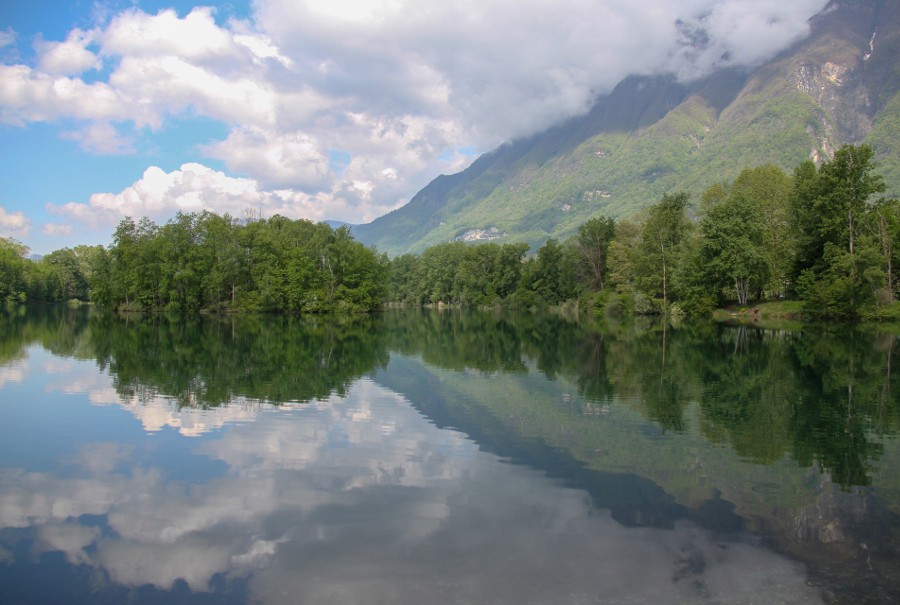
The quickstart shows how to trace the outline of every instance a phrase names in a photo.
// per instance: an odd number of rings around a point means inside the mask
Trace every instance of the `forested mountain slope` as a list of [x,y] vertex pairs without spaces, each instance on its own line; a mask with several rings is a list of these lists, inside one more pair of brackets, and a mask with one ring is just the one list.
[[462,173],[436,178],[406,205],[366,225],[353,227],[354,237],[394,255],[453,240],[497,240],[501,242],[526,242],[536,247],[550,237],[567,237],[592,216],[626,217],[656,202],[663,193],[684,190],[696,196],[713,183],[733,179],[742,169],[771,162],[789,171],[807,158],[826,159],[843,143],[869,143],[874,149],[890,195],[900,195],[900,2],[895,0],[836,1],[812,21],[812,35],[768,63],[751,71],[723,70],[698,81],[683,83],[670,76],[628,77],[610,93],[599,98],[589,113],[527,139],[515,141],[482,156]]

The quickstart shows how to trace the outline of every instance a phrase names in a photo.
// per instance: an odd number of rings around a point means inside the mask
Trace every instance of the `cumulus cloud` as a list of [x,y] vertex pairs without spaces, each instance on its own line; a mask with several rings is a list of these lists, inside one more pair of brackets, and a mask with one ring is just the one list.
[[101,223],[114,223],[126,216],[145,216],[156,219],[162,218],[177,210],[187,212],[217,209],[221,212],[239,213],[245,209],[259,207],[266,210],[285,205],[275,195],[261,191],[255,180],[231,177],[200,164],[190,163],[168,173],[155,165],[146,169],[141,179],[118,193],[98,193],[91,196],[87,204],[71,202],[62,206],[49,206],[50,211],[76,219]]
[[0,30],[0,48],[3,48],[14,45],[17,37],[15,32],[10,28],[8,27],[4,30]]
[[[197,212],[205,210],[241,216],[248,210],[257,211],[267,217],[277,214],[291,218],[302,218],[318,221],[334,218],[349,220],[362,215],[368,221],[378,216],[372,212],[388,211],[375,202],[365,209],[359,207],[371,199],[372,181],[354,180],[329,192],[306,193],[292,189],[265,190],[256,179],[233,177],[198,163],[188,163],[168,173],[156,166],[148,167],[139,180],[117,193],[99,193],[91,195],[87,203],[71,202],[60,205],[47,204],[50,213],[97,228],[108,228],[127,216],[145,217],[164,222],[176,212]],[[376,182],[396,181],[396,174],[389,169],[383,169]]]
[[41,229],[42,233],[52,236],[69,235],[73,232],[72,226],[68,224],[61,224],[47,223]]
[[80,130],[64,131],[60,134],[62,138],[77,141],[81,148],[92,153],[103,155],[126,155],[135,153],[133,140],[129,137],[120,135],[116,128],[108,122],[102,121],[90,123]]
[[253,127],[238,127],[233,130],[225,140],[205,147],[210,156],[225,161],[230,169],[246,174],[252,174],[272,186],[295,188],[315,192],[326,188],[333,179],[330,169],[327,154],[317,139],[304,133],[281,134]]
[[35,49],[38,54],[38,68],[43,72],[54,75],[76,75],[90,69],[98,69],[102,66],[98,56],[86,47],[92,42],[92,34],[75,28],[69,34],[64,42],[56,42],[46,41],[39,37],[35,42]]
[[217,26],[213,18],[213,9],[209,7],[197,7],[181,19],[173,9],[164,10],[155,15],[149,15],[137,9],[128,10],[115,17],[100,36],[104,54],[124,56],[178,56],[188,61],[199,61],[220,60],[227,57],[236,58],[236,49],[231,35],[225,30]]
[[127,100],[118,90],[104,82],[87,83],[77,78],[47,74],[23,65],[1,65],[0,70],[0,122],[21,126],[31,122],[44,122],[67,118],[75,118],[87,120],[121,120],[132,119],[141,127],[147,122],[131,109]]
[[27,236],[30,230],[31,222],[22,211],[10,213],[0,206],[0,236],[7,237],[21,238]]
[[[221,141],[197,141],[200,152],[223,161],[229,170],[254,182],[258,192],[250,195],[291,215],[368,220],[403,203],[434,176],[462,168],[460,148],[488,149],[588,110],[596,98],[629,74],[674,73],[684,80],[699,77],[718,67],[757,65],[808,33],[808,18],[822,9],[828,1],[650,0],[638,4],[621,0],[567,0],[551,3],[540,0],[462,0],[452,3],[405,0],[257,0],[251,18],[217,23],[214,8],[200,7],[180,16],[172,9],[152,15],[134,8],[108,17],[90,31],[73,29],[63,42],[37,41],[37,65],[0,65],[0,121],[17,125],[74,118],[90,124],[68,135],[92,153],[132,152],[132,142],[117,135],[111,124],[131,123],[136,129],[158,129],[172,117],[204,116],[225,123],[230,131]],[[164,207],[169,212],[191,206],[182,195]],[[232,209],[235,196],[226,194],[215,211]],[[110,69],[86,80],[78,74],[105,66]],[[336,152],[351,159],[337,170],[332,159]]]

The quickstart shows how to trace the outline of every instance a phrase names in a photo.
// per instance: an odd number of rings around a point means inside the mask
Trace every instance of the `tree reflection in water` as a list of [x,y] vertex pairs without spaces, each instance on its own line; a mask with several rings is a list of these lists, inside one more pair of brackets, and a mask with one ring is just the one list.
[[[895,335],[812,326],[797,332],[711,324],[672,326],[644,320],[599,327],[554,316],[519,315],[494,312],[408,311],[342,318],[255,316],[176,318],[111,316],[62,306],[45,312],[0,312],[0,363],[8,367],[35,343],[56,356],[91,361],[109,372],[118,400],[139,403],[161,397],[183,412],[220,410],[236,418],[232,404],[238,400],[302,409],[350,392],[365,376],[401,395],[439,427],[460,429],[482,449],[542,472],[565,485],[587,491],[597,508],[607,510],[622,526],[671,528],[686,518],[717,532],[751,531],[809,563],[813,578],[837,595],[896,596],[898,560],[900,486],[894,470],[900,459],[895,436],[899,426]],[[335,429],[321,429],[335,448],[351,438]]]

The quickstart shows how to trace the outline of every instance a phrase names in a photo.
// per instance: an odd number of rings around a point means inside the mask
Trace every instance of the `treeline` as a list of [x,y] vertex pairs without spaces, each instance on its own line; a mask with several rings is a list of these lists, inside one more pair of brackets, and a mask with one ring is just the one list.
[[643,222],[619,224],[613,246],[613,270],[619,289],[646,296],[664,311],[675,307],[689,313],[704,313],[731,300],[743,306],[751,301],[794,299],[801,301],[803,310],[808,316],[853,319],[863,316],[900,318],[897,304],[897,248],[900,243],[900,201],[875,197],[886,190],[882,178],[874,172],[873,152],[870,147],[845,145],[818,167],[809,159],[797,167],[791,177],[773,165],[744,170],[733,183],[713,186],[702,195],[695,220],[688,220],[687,198],[684,194],[668,195],[649,209]]
[[185,311],[277,311],[299,313],[378,310],[385,302],[419,305],[502,306],[525,308],[572,304],[607,313],[648,313],[703,315],[731,302],[744,306],[752,300],[800,300],[804,311],[812,317],[900,319],[897,299],[900,240],[900,201],[876,197],[886,189],[867,146],[845,146],[820,167],[806,160],[789,175],[771,164],[744,170],[734,182],[718,184],[705,191],[696,205],[682,192],[667,194],[632,221],[597,217],[581,225],[574,237],[562,242],[551,238],[529,258],[527,244],[440,244],[418,255],[406,254],[391,260],[354,240],[348,229],[283,218],[240,220],[207,212],[178,215],[164,225],[126,218],[117,227],[110,248],[81,246],[57,251],[36,262],[24,259],[25,247],[12,240],[0,240],[0,300],[89,300],[121,309]]
[[102,247],[63,249],[34,262],[23,258],[24,247],[5,239],[2,250],[11,250],[0,262],[0,270],[10,275],[7,289],[0,294],[5,299],[56,301],[81,299],[123,310],[208,311],[279,311],[304,313],[369,311],[381,307],[387,280],[387,258],[355,241],[345,227],[334,230],[326,224],[275,216],[269,219],[240,220],[207,212],[180,214],[160,227],[145,217],[136,223],[130,217],[120,221],[108,250]]
[[895,199],[875,198],[886,189],[880,176],[875,174],[870,147],[844,146],[828,161],[817,167],[812,161],[803,162],[791,176],[772,164],[744,170],[734,182],[718,184],[705,191],[695,206],[685,192],[667,194],[635,220],[590,219],[565,243],[551,239],[524,263],[524,247],[490,244],[468,247],[458,243],[438,245],[418,256],[406,255],[391,260],[390,299],[412,303],[496,304],[518,307],[553,305],[576,300],[584,306],[611,313],[665,313],[703,315],[726,304],[746,305],[751,301],[792,299],[802,301],[803,312],[813,317],[855,319],[860,317],[900,319],[900,305],[896,304],[900,241],[900,203]]
[[[165,396],[180,406],[212,408],[242,397],[250,401],[308,401],[343,392],[361,376],[379,369],[379,384],[397,390],[435,421],[434,411],[459,429],[458,419],[487,418],[504,423],[510,435],[541,436],[548,447],[564,449],[585,460],[595,456],[599,436],[580,416],[607,414],[609,407],[627,406],[665,431],[684,431],[695,425],[710,441],[730,445],[742,459],[768,465],[791,457],[803,466],[820,465],[841,485],[868,485],[885,440],[900,433],[900,366],[891,360],[900,354],[900,339],[889,333],[855,332],[846,327],[824,326],[797,332],[728,327],[710,321],[671,327],[668,322],[642,321],[610,323],[601,332],[588,323],[550,313],[456,312],[418,311],[334,317],[246,314],[237,316],[145,315],[127,320],[81,308],[56,306],[28,313],[0,313],[0,365],[19,358],[36,342],[56,355],[94,361],[113,375],[115,388],[124,400]],[[536,397],[526,391],[539,387],[534,381],[496,380],[496,373],[544,375],[572,398]],[[456,372],[459,379],[444,380],[439,368]]]
[[102,246],[78,246],[72,249],[66,248],[52,252],[37,261],[27,258],[28,248],[16,240],[0,237],[0,301],[12,301],[16,302],[37,301],[54,302],[72,300],[89,301],[97,269],[102,266],[106,251]]

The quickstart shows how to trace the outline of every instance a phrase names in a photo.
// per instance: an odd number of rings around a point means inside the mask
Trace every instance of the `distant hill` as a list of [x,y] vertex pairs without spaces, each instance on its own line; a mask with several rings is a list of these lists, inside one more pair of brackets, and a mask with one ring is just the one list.
[[628,216],[656,202],[664,192],[686,190],[696,196],[713,183],[733,179],[742,169],[770,162],[790,171],[803,160],[828,158],[841,143],[869,143],[874,149],[891,196],[900,192],[900,2],[896,0],[836,1],[812,21],[811,36],[755,70],[723,70],[699,81],[683,83],[670,76],[625,78],[610,94],[599,97],[589,113],[526,139],[517,140],[482,156],[460,174],[437,177],[402,207],[369,223],[351,228],[356,239],[394,255],[453,240],[526,241],[535,248],[551,237],[566,238],[590,217],[601,214],[618,218]]
[[337,229],[343,227],[353,228],[355,225],[343,221],[335,220],[325,220],[321,221],[329,226],[333,229]]

